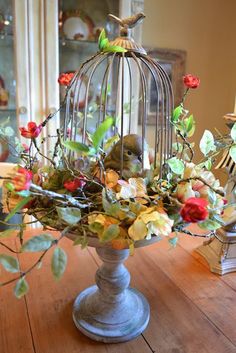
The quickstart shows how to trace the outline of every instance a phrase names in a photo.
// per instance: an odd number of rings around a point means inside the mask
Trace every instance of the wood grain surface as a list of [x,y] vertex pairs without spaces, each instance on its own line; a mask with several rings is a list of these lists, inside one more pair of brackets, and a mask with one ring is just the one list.
[[[141,291],[148,299],[151,309],[151,317],[149,325],[144,334],[130,342],[119,344],[106,344],[94,342],[83,335],[74,326],[71,315],[73,302],[80,291],[94,283],[94,275],[100,262],[93,247],[82,251],[79,247],[73,247],[71,241],[67,239],[62,240],[61,245],[68,255],[68,267],[63,277],[58,283],[53,280],[50,267],[51,253],[47,254],[43,261],[42,268],[34,270],[27,278],[31,289],[25,298],[18,300],[12,295],[13,286],[3,287],[0,292],[0,353],[106,353],[232,353],[236,353],[236,328],[235,324],[236,310],[236,273],[228,274],[222,277],[211,273],[206,263],[194,250],[203,240],[199,238],[192,238],[185,236],[180,236],[180,241],[176,248],[171,249],[165,240],[147,247],[135,250],[135,255],[129,258],[126,264],[131,274],[131,285]],[[20,254],[22,267],[25,271],[39,254]],[[1,281],[9,279],[13,276],[1,270]],[[30,234],[39,232],[39,230],[33,230]]]

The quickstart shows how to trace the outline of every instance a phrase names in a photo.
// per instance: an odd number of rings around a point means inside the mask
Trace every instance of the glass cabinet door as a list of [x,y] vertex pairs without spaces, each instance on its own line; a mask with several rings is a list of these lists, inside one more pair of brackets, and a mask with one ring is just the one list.
[[0,0],[0,128],[3,133],[3,137],[0,136],[0,162],[12,162],[16,160],[10,153],[7,142],[7,138],[12,138],[13,130],[16,135],[18,134],[18,127],[16,115],[16,85],[14,56],[14,45],[13,22],[14,20],[12,2],[10,1]]
[[114,28],[107,18],[108,13],[112,13],[118,16],[119,12],[119,1],[115,0],[100,1],[94,0],[83,0],[79,1],[71,0],[59,0],[59,34],[60,38],[59,55],[59,60],[60,72],[76,71],[81,64],[98,50],[97,43],[98,38],[101,28],[106,28],[108,34],[113,35]]
[[[79,1],[71,0],[59,0],[59,73],[69,73],[74,72],[79,69],[80,65],[93,55],[98,51],[98,39],[101,29],[105,27],[108,37],[113,37],[118,34],[118,27],[108,20],[108,14],[112,13],[119,16],[119,1],[115,0],[100,1],[94,0],[83,0]],[[93,86],[92,96],[96,96],[100,90],[101,83],[98,79]],[[65,89],[62,85],[60,88],[60,101],[63,101],[65,94]],[[61,114],[61,123],[63,123],[63,111]],[[85,86],[80,88],[85,91]]]

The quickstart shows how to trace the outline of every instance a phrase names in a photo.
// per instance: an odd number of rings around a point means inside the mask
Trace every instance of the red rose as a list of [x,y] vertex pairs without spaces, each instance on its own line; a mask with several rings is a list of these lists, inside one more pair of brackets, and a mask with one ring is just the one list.
[[190,74],[188,74],[183,77],[183,81],[186,87],[189,88],[198,88],[198,87],[200,84],[200,79],[197,77]]
[[25,127],[21,127],[19,128],[21,135],[22,136],[30,139],[38,137],[42,129],[42,125],[41,124],[37,126],[38,125],[34,122],[29,122],[27,125],[27,130]]
[[75,179],[63,182],[65,183],[63,184],[66,189],[71,192],[75,192],[78,188],[82,188],[86,183],[82,178],[75,178]]
[[58,79],[58,83],[61,85],[65,86],[69,86],[69,85],[71,81],[74,76],[75,73],[73,72],[69,72],[71,73],[64,73],[60,74],[60,75]]
[[13,176],[12,182],[14,186],[15,191],[18,191],[29,190],[33,175],[32,171],[30,171],[22,167],[19,167],[17,171],[17,173],[14,178]]
[[185,222],[189,222],[194,223],[205,220],[208,216],[208,211],[206,207],[207,207],[208,203],[205,199],[201,198],[191,197],[192,198],[188,198],[181,210],[180,213],[181,216]]

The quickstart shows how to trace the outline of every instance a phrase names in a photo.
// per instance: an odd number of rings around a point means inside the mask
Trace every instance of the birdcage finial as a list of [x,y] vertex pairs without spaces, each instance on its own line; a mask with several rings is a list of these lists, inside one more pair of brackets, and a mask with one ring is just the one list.
[[144,13],[143,14],[142,12],[135,15],[122,19],[121,19],[114,15],[110,14],[108,16],[112,21],[117,23],[121,26],[120,33],[121,36],[129,36],[129,29],[130,29],[136,26],[137,24],[142,23],[144,18],[146,17]]
[[[120,25],[120,36],[110,43],[115,46],[120,46],[127,50],[128,52],[130,51],[138,53],[146,54],[146,52],[143,47],[136,43],[131,36],[131,29],[135,27],[137,24],[142,23],[144,18],[146,17],[144,13],[142,13],[142,12],[135,15],[122,19],[121,19],[114,15],[110,14],[108,15],[109,19],[116,23]],[[129,52],[127,55],[129,56]]]

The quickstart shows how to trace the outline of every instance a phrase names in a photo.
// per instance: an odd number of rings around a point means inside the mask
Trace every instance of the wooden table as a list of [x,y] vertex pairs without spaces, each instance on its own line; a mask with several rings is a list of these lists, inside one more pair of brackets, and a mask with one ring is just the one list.
[[[94,342],[82,335],[74,326],[71,315],[73,302],[78,293],[88,286],[94,283],[94,275],[99,262],[94,249],[81,250],[78,246],[74,248],[68,239],[63,239],[61,245],[67,253],[69,258],[67,269],[61,281],[57,282],[53,280],[50,268],[50,254],[46,255],[41,269],[34,270],[27,278],[31,291],[21,300],[16,299],[12,293],[13,286],[3,287],[0,291],[0,353],[132,353],[236,353],[236,273],[228,274],[222,277],[211,273],[203,259],[193,251],[202,242],[202,238],[192,238],[182,235],[176,248],[171,249],[166,240],[135,251],[135,255],[129,258],[126,264],[132,276],[131,285],[140,290],[149,301],[151,309],[151,317],[149,325],[143,335],[130,342],[119,344],[106,344]],[[22,254],[21,259],[22,269],[28,268],[35,254]],[[9,279],[11,275],[2,270],[1,275],[1,281]]]

